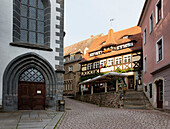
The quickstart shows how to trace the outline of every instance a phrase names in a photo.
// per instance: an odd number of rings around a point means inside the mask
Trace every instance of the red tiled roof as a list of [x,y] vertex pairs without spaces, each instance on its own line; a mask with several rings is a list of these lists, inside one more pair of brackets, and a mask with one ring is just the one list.
[[84,50],[86,47],[89,48],[93,41],[97,38],[102,36],[102,34],[98,34],[100,35],[92,36],[90,36],[92,37],[85,40],[79,42],[71,45],[64,48],[64,56],[71,54],[73,54],[80,51],[83,53],[84,53]]
[[[125,53],[128,53],[133,51],[142,49],[142,43],[141,32],[141,28],[137,26],[134,27],[120,31],[111,33],[112,29],[108,32],[112,34],[102,36],[95,39],[91,45],[88,51],[81,62],[84,62],[92,60],[97,59],[108,57]],[[108,53],[92,57],[89,56],[89,53],[96,51],[101,50],[101,48],[106,46],[109,45],[118,45],[123,44],[134,40],[137,41],[134,45],[133,47],[129,48],[122,49],[117,51],[114,51],[114,50]],[[121,38],[129,35],[131,37],[123,39]],[[104,42],[106,42],[105,44],[101,44]],[[111,36],[113,37],[110,37]]]

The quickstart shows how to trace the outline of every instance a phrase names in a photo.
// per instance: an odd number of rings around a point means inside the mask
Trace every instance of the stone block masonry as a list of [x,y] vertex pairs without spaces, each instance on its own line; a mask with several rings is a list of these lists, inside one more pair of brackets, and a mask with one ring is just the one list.
[[77,95],[75,99],[85,102],[91,103],[94,104],[105,107],[117,107],[115,108],[119,107],[120,99],[120,93],[112,92],[109,92],[105,93],[96,93],[92,95],[91,94],[81,95],[83,96]]

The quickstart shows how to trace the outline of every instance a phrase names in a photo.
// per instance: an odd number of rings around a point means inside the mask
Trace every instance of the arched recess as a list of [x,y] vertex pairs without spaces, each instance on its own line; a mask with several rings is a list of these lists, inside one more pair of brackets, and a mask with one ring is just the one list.
[[45,86],[46,94],[45,103],[45,107],[51,108],[55,107],[57,94],[56,93],[56,89],[58,89],[57,84],[56,75],[54,70],[50,63],[45,59],[39,55],[35,53],[31,52],[32,53],[27,53],[19,56],[12,60],[8,65],[5,70],[3,77],[3,108],[7,110],[17,110],[18,108],[18,81],[21,74],[22,73],[26,70],[30,68],[34,68],[41,72],[43,75],[45,79]]

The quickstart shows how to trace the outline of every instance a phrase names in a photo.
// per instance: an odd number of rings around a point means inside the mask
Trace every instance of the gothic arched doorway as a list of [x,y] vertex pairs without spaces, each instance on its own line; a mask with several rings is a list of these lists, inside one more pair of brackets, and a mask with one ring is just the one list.
[[44,77],[41,72],[34,68],[30,68],[20,74],[18,85],[18,109],[21,110],[44,110],[45,108],[45,81]]

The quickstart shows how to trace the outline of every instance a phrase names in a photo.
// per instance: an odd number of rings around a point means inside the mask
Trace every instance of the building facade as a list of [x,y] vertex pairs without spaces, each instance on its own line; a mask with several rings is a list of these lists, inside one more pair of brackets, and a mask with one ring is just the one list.
[[170,10],[169,5],[170,7],[170,1],[168,0],[146,0],[139,20],[138,25],[141,26],[143,39],[143,64],[144,68],[143,73],[143,77],[144,91],[149,99],[153,107],[157,108],[170,109],[170,73],[169,75],[170,69],[170,58],[169,54],[170,44],[169,45],[170,39],[169,35],[170,31]]
[[[81,62],[81,81],[87,80],[109,72],[114,72],[127,73],[128,75],[129,76],[124,78],[124,82],[127,84],[127,88],[130,89],[136,89],[141,90],[142,88],[142,79],[141,75],[142,67],[142,48],[141,31],[140,27],[135,26],[131,28],[124,30],[116,32],[113,32],[113,29],[110,29],[108,35],[106,35],[96,38],[90,47],[88,52],[83,58]],[[116,83],[115,78],[111,78],[112,81],[111,81],[107,83],[108,89],[107,91],[112,90],[116,90]],[[103,91],[104,91],[105,86],[101,84],[97,85],[95,84],[94,88],[94,92]],[[82,88],[89,91],[89,85],[88,87],[87,85]],[[102,79],[101,82],[102,84]]]
[[80,64],[79,64],[82,59],[82,55],[83,57],[87,52],[90,46],[94,40],[96,38],[101,36],[103,34],[99,34],[101,35],[91,36],[91,38],[81,41],[72,45],[68,46],[64,48],[64,61],[65,59],[64,66],[65,71],[64,78],[64,90],[63,94],[66,95],[70,95],[74,96],[79,92],[80,74]]
[[0,31],[0,44],[1,42],[0,53],[1,57],[0,58],[1,62],[0,69],[0,103],[4,110],[43,110],[47,108],[58,110],[56,106],[59,100],[63,99],[62,93],[63,91],[63,69],[64,71],[63,62],[63,41],[64,33],[63,29],[64,17],[64,0],[2,0],[0,7]]

